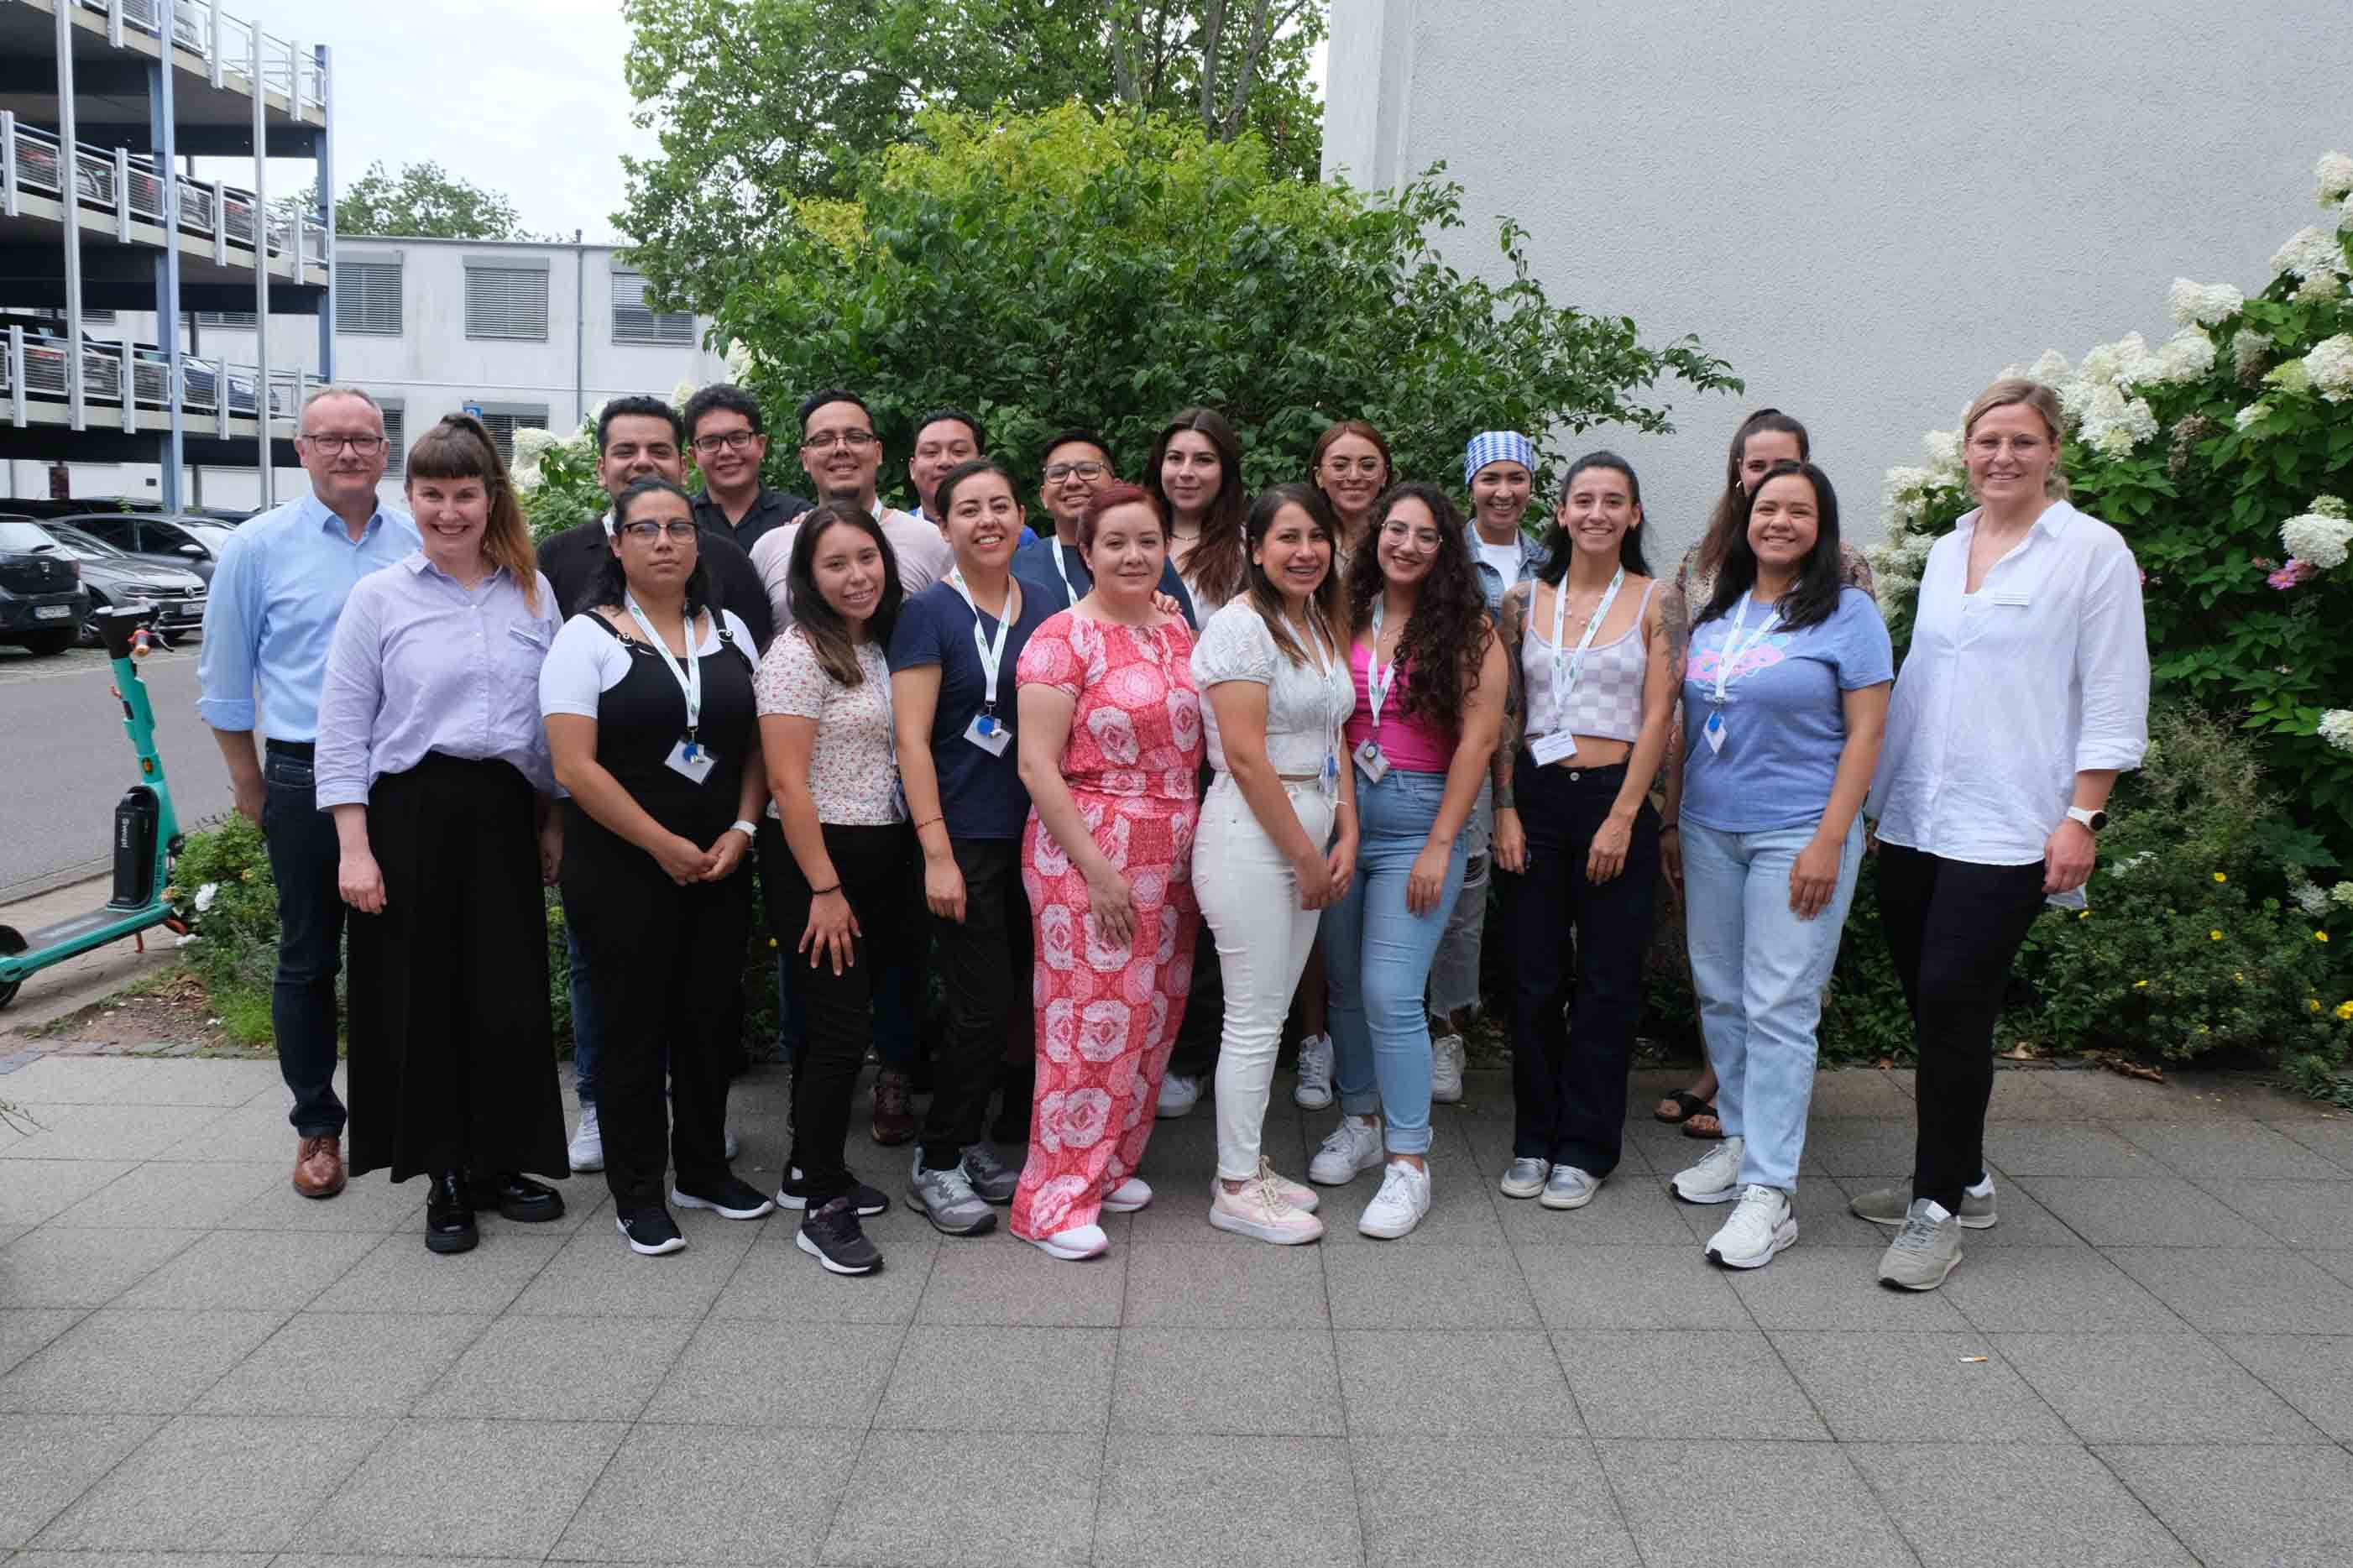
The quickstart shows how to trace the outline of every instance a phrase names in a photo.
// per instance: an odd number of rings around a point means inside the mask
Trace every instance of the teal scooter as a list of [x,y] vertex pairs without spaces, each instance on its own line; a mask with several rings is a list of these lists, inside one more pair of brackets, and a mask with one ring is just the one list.
[[184,933],[187,928],[164,898],[172,864],[184,844],[155,738],[153,711],[135,662],[159,645],[157,635],[144,623],[153,617],[153,606],[139,603],[98,610],[91,618],[111,658],[125,729],[139,763],[140,779],[119,803],[114,818],[112,894],[102,907],[26,934],[0,924],[0,1008],[12,1002],[26,979],[47,966],[161,924]]

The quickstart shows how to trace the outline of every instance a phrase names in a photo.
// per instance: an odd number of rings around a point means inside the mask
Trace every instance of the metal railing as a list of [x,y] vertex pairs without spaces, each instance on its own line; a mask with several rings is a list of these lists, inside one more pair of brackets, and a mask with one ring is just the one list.
[[160,40],[165,37],[167,19],[171,41],[207,62],[215,86],[229,74],[244,79],[250,76],[257,32],[260,41],[262,86],[281,96],[298,110],[324,109],[326,85],[317,59],[302,46],[259,31],[255,25],[225,13],[217,0],[79,0],[83,9],[108,16],[111,30],[133,29]]
[[[163,350],[85,338],[82,349],[82,383],[85,405],[94,413],[106,405],[122,408],[127,429],[133,407],[167,408],[170,405],[170,358]],[[69,398],[69,346],[63,338],[13,328],[5,336],[6,351],[0,353],[0,413],[14,411],[11,422],[24,425],[26,401],[62,402]],[[185,413],[223,416],[222,388],[226,386],[227,417],[249,418],[255,416],[258,371],[253,365],[182,354],[181,405]],[[311,379],[306,370],[273,371],[268,379],[268,402],[272,423],[293,421]],[[126,370],[130,378],[130,395],[124,396]]]
[[[76,143],[73,161],[78,199],[83,206],[161,226],[164,217],[162,183],[151,155]],[[254,248],[254,198],[248,192],[178,174],[181,231],[198,237],[221,237],[249,249]],[[57,136],[0,114],[0,171],[14,170],[10,189],[63,200],[62,151]],[[327,235],[309,213],[280,212],[271,215],[267,226],[272,262],[298,254],[305,266],[327,266]]]

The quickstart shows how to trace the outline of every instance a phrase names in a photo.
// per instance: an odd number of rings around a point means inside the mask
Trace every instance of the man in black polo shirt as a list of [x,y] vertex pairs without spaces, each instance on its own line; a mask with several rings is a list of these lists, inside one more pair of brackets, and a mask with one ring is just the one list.
[[769,489],[762,479],[768,444],[761,405],[754,395],[737,385],[718,384],[702,389],[690,399],[681,412],[688,442],[706,485],[694,500],[694,518],[705,530],[730,534],[747,553],[762,536],[797,517],[812,504],[799,496]]

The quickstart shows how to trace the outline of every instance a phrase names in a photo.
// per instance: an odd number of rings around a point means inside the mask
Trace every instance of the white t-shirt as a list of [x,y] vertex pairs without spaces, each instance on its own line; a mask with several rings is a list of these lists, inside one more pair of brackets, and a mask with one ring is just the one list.
[[[603,617],[586,611],[568,619],[556,635],[539,672],[541,714],[561,714],[598,718],[601,694],[620,683],[629,669],[631,657],[626,645],[607,629],[592,623]],[[732,611],[722,611],[727,631],[748,661],[759,658],[747,626]],[[721,643],[706,615],[698,617],[698,626],[705,629],[694,650],[698,659],[718,652]]]
[[1474,533],[1474,542],[1480,557],[1497,573],[1507,589],[1517,580],[1522,549],[1516,541],[1498,544],[1491,543]]
[[[938,528],[897,510],[878,506],[873,511],[894,553],[904,596],[908,598],[944,578],[954,564],[954,554]],[[775,632],[781,633],[795,623],[788,598],[787,574],[792,550],[801,527],[797,519],[765,533],[752,547],[751,560],[761,577],[771,603]]]

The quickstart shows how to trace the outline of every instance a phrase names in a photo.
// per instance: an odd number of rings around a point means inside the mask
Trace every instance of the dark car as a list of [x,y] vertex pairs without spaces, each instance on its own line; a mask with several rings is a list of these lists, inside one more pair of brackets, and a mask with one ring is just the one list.
[[214,518],[186,514],[166,515],[119,512],[73,514],[54,520],[88,533],[147,564],[179,568],[193,572],[210,584],[221,551],[230,538],[230,529]]
[[[84,587],[95,609],[142,601],[155,605],[154,626],[166,630],[191,630],[201,626],[208,590],[205,580],[183,567],[149,565],[69,524],[51,522],[34,525],[79,563]],[[95,646],[95,627],[84,626],[81,641]]]
[[92,601],[81,584],[79,563],[30,518],[0,514],[0,642],[22,646],[37,655],[58,654],[76,642],[92,609]]

